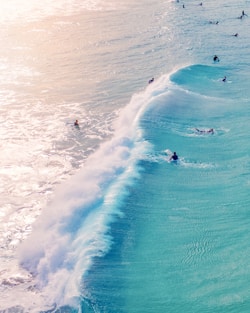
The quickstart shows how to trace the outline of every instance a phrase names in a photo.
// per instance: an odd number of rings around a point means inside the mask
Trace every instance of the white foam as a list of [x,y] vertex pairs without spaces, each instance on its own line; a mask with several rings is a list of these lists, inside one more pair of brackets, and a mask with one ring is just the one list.
[[40,217],[34,225],[31,235],[19,248],[19,254],[20,262],[24,268],[32,274],[36,281],[37,286],[41,291],[42,296],[46,299],[45,303],[52,305],[56,303],[60,305],[68,304],[79,295],[80,286],[82,282],[81,278],[91,266],[93,257],[99,256],[108,251],[112,241],[108,234],[109,226],[115,215],[120,214],[119,206],[127,192],[127,186],[132,183],[139,173],[137,162],[149,148],[148,144],[143,139],[138,123],[139,118],[147,105],[151,92],[145,92],[134,96],[128,106],[124,108],[115,124],[115,134],[111,140],[102,144],[98,150],[88,158],[83,168],[69,180],[58,188],[54,199],[42,213]]

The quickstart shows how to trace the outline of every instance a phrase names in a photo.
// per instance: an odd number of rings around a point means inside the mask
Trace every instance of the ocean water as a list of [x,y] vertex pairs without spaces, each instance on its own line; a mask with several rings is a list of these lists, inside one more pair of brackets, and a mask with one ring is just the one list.
[[[250,250],[250,217],[249,106],[250,0],[206,1],[148,1],[76,0],[34,1],[12,0],[0,2],[0,140],[1,144],[0,165],[0,312],[20,312],[169,313],[243,313],[250,311],[249,266]],[[176,151],[179,157],[178,162],[169,162],[171,151]],[[218,55],[220,62],[213,62],[214,55]],[[74,126],[75,119],[79,119],[79,127]],[[213,127],[214,134],[206,132]],[[155,82],[147,84],[153,76]]]

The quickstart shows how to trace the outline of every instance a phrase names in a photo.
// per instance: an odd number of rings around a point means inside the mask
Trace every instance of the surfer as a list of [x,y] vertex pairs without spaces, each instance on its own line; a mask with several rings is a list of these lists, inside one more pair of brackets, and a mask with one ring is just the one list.
[[241,19],[245,16],[248,16],[244,11],[243,9],[242,14],[239,18],[240,19]]
[[215,129],[211,128],[207,130],[201,130],[197,128],[194,129],[199,133],[203,133],[214,134],[214,130]]
[[178,160],[178,156],[175,151],[171,157],[170,157],[169,161],[173,161],[171,160],[176,161]]
[[227,78],[225,75],[224,78],[221,80],[224,82],[226,82]]
[[232,36],[238,37],[238,33],[236,33]]
[[214,55],[213,60],[215,62],[219,62],[220,61],[217,55]]
[[148,83],[151,84],[154,80],[154,78],[153,78],[149,80]]

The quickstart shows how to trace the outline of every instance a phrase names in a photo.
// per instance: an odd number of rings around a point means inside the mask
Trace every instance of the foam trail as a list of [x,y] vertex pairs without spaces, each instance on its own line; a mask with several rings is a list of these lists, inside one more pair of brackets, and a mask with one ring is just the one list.
[[145,92],[134,96],[129,104],[124,108],[116,122],[114,137],[109,141],[101,145],[99,149],[88,160],[78,174],[74,176],[57,190],[54,200],[42,213],[39,219],[35,222],[31,236],[19,248],[19,259],[22,266],[34,276],[38,288],[41,292],[46,304],[61,306],[68,304],[76,306],[75,299],[80,296],[79,290],[84,288],[82,278],[87,272],[91,265],[93,257],[99,256],[107,252],[112,242],[108,234],[109,225],[116,214],[120,214],[119,205],[126,194],[126,187],[133,182],[139,173],[137,162],[145,153],[149,146],[143,139],[138,123],[139,119],[153,95],[153,88],[148,88]]

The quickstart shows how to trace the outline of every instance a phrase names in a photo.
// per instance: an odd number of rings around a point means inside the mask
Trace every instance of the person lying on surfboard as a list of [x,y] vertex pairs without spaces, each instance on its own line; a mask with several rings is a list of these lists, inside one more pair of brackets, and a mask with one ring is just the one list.
[[211,128],[207,130],[201,130],[197,128],[194,129],[199,133],[203,133],[214,134],[214,130],[215,129]]

